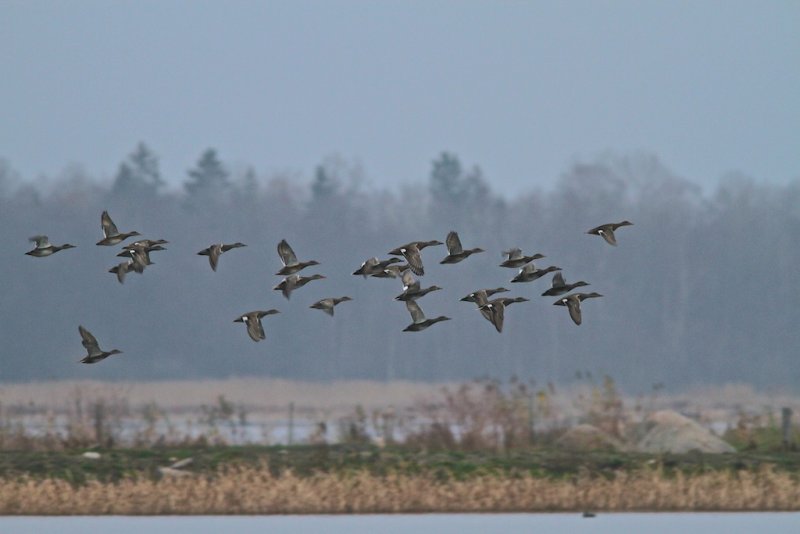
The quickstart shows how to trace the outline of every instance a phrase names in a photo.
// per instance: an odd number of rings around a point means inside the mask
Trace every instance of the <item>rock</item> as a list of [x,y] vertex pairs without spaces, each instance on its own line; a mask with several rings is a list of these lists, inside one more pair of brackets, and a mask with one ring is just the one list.
[[717,437],[694,421],[672,410],[663,410],[654,413],[649,416],[644,424],[646,432],[639,442],[636,448],[640,452],[658,453],[662,452],[677,453],[684,453],[695,450],[705,453],[726,453],[735,452],[734,447]]
[[593,425],[585,424],[581,424],[567,430],[556,442],[557,445],[571,451],[578,451],[601,450],[611,451],[624,449],[622,445],[618,440]]
[[93,451],[87,451],[82,454],[82,457],[89,459],[99,459],[101,458],[101,454],[97,452]]

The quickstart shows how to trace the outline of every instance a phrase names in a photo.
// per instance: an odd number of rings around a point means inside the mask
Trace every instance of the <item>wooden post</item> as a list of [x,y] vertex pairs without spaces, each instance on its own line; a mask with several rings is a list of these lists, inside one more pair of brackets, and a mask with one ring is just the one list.
[[289,412],[288,433],[287,444],[292,446],[293,442],[294,420],[294,402],[290,402],[289,407]]
[[793,445],[791,437],[791,423],[792,409],[788,407],[782,407],[782,438],[783,448],[786,450],[790,449]]

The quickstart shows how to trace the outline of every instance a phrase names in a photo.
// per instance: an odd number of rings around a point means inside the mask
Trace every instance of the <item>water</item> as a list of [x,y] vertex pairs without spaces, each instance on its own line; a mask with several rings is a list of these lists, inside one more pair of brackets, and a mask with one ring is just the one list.
[[334,534],[380,533],[389,534],[434,532],[438,534],[481,534],[499,532],[504,534],[565,533],[616,534],[622,532],[646,532],[650,534],[685,534],[719,532],[730,534],[775,533],[797,534],[800,530],[800,513],[620,513],[614,514],[599,514],[594,518],[583,518],[578,514],[451,514],[300,516],[174,516],[140,517],[113,516],[109,517],[12,517],[0,518],[0,531],[4,534],[85,534],[89,532],[113,532],[117,534],[174,534],[185,532],[196,534],[215,534],[221,532],[251,533]]

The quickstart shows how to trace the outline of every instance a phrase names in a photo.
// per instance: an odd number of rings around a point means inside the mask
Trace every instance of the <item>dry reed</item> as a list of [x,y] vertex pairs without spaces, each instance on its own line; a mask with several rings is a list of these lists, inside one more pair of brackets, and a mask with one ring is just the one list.
[[609,478],[581,476],[570,479],[549,479],[530,476],[509,477],[477,476],[465,480],[441,479],[432,474],[375,476],[364,471],[347,474],[318,474],[302,478],[288,471],[276,476],[263,466],[223,469],[211,477],[191,476],[158,480],[130,478],[114,483],[91,482],[78,486],[56,479],[35,479],[27,477],[0,480],[0,514],[9,515],[121,515],[288,514],[466,512],[543,512],[591,510],[602,511],[763,511],[800,510],[800,482],[786,473],[766,469],[756,472],[716,472],[688,476],[680,473],[667,477],[658,469],[630,473],[618,472]]

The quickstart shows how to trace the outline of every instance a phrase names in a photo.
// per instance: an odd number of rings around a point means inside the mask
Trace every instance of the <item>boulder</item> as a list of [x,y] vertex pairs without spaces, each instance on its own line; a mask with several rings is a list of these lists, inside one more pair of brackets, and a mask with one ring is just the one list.
[[640,452],[660,453],[664,452],[675,453],[685,453],[691,451],[697,451],[705,453],[726,453],[735,452],[734,447],[716,436],[696,422],[672,410],[664,410],[652,413],[643,425],[646,432],[637,445],[636,449]]
[[579,451],[602,450],[611,451],[620,450],[623,448],[620,442],[602,430],[592,425],[586,424],[581,424],[567,430],[556,442],[558,446],[571,451]]

